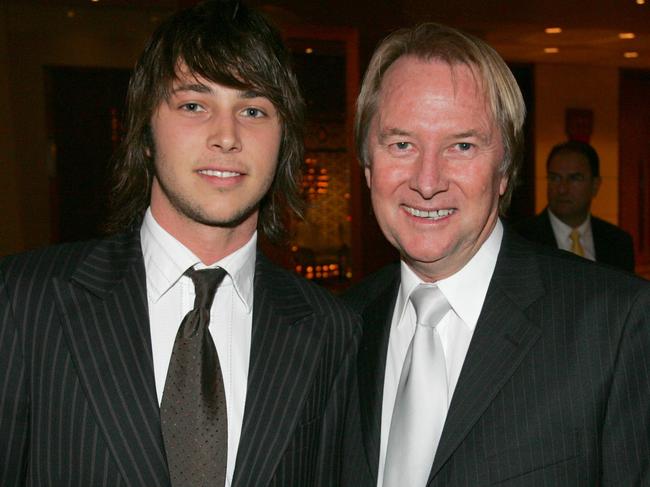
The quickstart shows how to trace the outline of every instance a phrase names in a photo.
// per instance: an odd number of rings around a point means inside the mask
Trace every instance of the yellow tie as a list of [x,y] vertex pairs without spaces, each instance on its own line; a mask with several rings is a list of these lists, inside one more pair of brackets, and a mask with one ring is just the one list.
[[571,252],[579,256],[584,257],[584,250],[580,242],[580,234],[577,229],[573,229],[570,234],[571,246]]

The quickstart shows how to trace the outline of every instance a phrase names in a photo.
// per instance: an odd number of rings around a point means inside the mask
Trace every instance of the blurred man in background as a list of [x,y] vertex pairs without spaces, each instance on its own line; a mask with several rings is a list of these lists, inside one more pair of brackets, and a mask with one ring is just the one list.
[[547,187],[548,207],[537,216],[518,223],[515,227],[519,233],[528,239],[569,251],[582,257],[615,266],[634,273],[634,251],[632,237],[625,231],[610,223],[591,215],[591,203],[596,196],[601,184],[599,157],[594,148],[585,142],[569,141],[556,145],[551,151],[547,159]]

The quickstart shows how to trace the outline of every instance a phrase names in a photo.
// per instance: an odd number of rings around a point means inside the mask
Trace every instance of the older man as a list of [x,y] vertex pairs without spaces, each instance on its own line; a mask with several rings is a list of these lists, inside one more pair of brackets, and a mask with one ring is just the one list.
[[363,315],[364,333],[358,364],[358,418],[361,436],[349,435],[345,485],[394,487],[510,485],[517,486],[551,485],[555,487],[643,485],[650,483],[650,286],[645,282],[564,253],[527,243],[503,227],[498,213],[507,207],[520,156],[525,108],[517,84],[503,60],[484,41],[434,23],[393,33],[379,46],[366,73],[358,104],[356,138],[375,214],[386,238],[401,252],[401,263],[383,269],[347,294],[346,299]]

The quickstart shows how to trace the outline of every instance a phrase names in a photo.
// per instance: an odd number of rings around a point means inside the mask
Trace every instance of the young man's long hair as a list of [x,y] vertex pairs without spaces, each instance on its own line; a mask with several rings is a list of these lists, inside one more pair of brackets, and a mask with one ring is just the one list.
[[152,182],[155,172],[154,163],[155,151],[151,128],[151,118],[160,103],[168,98],[180,65],[190,73],[216,83],[233,88],[254,91],[268,98],[277,109],[282,127],[282,138],[278,159],[278,167],[272,186],[260,205],[259,229],[273,240],[283,235],[283,212],[287,207],[300,215],[302,207],[298,186],[303,158],[303,120],[304,106],[295,75],[290,66],[290,56],[278,32],[257,12],[236,1],[212,0],[179,12],[164,22],[153,35],[137,63],[129,85],[127,99],[126,134],[121,147],[114,160],[114,182],[111,198],[111,214],[107,227],[110,232],[134,229],[139,226],[150,200]]

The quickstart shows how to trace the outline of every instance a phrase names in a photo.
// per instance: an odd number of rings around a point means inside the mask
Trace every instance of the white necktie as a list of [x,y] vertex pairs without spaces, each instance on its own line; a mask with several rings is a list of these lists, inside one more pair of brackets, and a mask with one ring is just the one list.
[[398,388],[388,441],[383,484],[384,487],[422,487],[426,485],[445,421],[448,408],[448,391],[446,367],[443,348],[436,327],[450,308],[449,303],[437,286],[420,284],[411,294],[410,299],[415,309],[417,320],[415,333],[406,356]]

